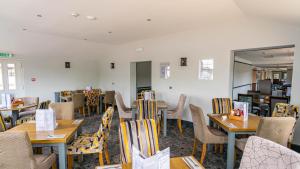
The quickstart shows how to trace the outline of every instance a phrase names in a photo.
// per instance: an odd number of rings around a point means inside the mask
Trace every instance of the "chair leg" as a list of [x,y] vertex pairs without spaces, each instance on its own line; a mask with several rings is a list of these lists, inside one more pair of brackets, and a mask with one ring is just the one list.
[[85,107],[82,107],[82,111],[84,118],[85,116]]
[[194,138],[194,145],[192,153],[192,156],[194,156],[197,150],[197,140],[198,139]]
[[179,131],[180,131],[181,135],[183,134],[182,127],[182,123],[181,119],[177,119],[177,123]]
[[105,154],[105,156],[107,164],[110,164],[110,159],[109,155],[108,146],[106,143],[104,146]]
[[105,104],[105,112],[107,109],[107,104]]
[[98,104],[97,107],[97,114],[100,115],[100,108]]
[[222,144],[220,144],[220,153],[223,153],[224,151],[224,145]]
[[57,166],[56,161],[55,159],[52,165],[52,169],[57,169]]
[[158,134],[157,132],[159,138],[160,135],[160,131],[161,127],[160,126],[160,122],[158,120],[157,126],[157,130]]
[[201,155],[200,164],[203,164],[203,162],[205,158],[206,154],[207,144],[203,144],[202,147],[202,151]]
[[214,144],[214,152],[217,153],[219,148],[219,144]]
[[123,118],[120,118],[120,123],[125,121],[124,120]]
[[68,167],[68,169],[72,169],[73,167],[73,156],[71,155],[67,155]]
[[91,115],[91,109],[89,105],[88,107],[88,113],[90,117]]
[[104,165],[103,157],[103,153],[101,152],[99,152],[99,165],[102,166]]

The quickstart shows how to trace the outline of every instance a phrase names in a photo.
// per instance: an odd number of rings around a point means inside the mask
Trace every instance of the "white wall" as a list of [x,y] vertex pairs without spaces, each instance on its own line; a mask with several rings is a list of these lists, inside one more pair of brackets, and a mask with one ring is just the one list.
[[[82,89],[89,85],[98,87],[99,78],[98,57],[103,56],[108,47],[100,44],[60,37],[55,36],[31,33],[29,32],[5,30],[0,28],[0,35],[1,39],[0,44],[0,50],[12,52],[16,54],[16,59],[21,60],[23,64],[24,71],[25,91],[25,96],[39,96],[41,100],[49,99],[54,100],[54,92],[62,90]],[[71,69],[64,69],[64,61],[71,61]],[[36,82],[31,81],[32,76],[36,78]]]
[[[292,44],[296,44],[295,59],[295,67],[293,81],[293,91],[292,102],[300,104],[300,95],[296,94],[300,92],[300,75],[300,59],[300,29],[275,23],[261,21],[257,21],[247,18],[240,19],[242,20],[229,21],[225,24],[213,25],[205,25],[197,30],[193,30],[169,35],[157,38],[138,41],[116,46],[107,57],[101,58],[100,67],[100,86],[105,89],[114,89],[119,91],[124,95],[126,105],[130,104],[130,62],[135,61],[143,61],[152,60],[152,86],[154,90],[158,91],[158,99],[165,99],[169,104],[174,106],[177,102],[180,93],[185,93],[189,97],[188,102],[202,107],[205,113],[211,113],[211,99],[214,97],[231,97],[232,83],[232,50],[273,46]],[[215,63],[214,77],[214,81],[208,81],[198,80],[198,60],[206,58],[213,58]],[[159,72],[159,66],[161,62],[170,62],[171,68],[171,76],[168,80],[160,79]],[[187,67],[178,66],[180,57],[187,57]],[[111,71],[107,65],[112,61],[116,62],[116,69]],[[140,47],[144,48],[144,52],[136,52],[135,49]],[[190,114],[186,113],[185,119],[191,120]],[[186,112],[190,112],[187,107]],[[169,89],[171,85],[173,89]]]
[[[250,65],[237,62],[235,62],[234,65],[234,83],[233,87],[235,87],[242,86],[244,87],[241,87],[233,89],[233,99],[238,99],[238,93],[245,94],[247,94],[247,91],[250,90],[251,90],[251,85],[248,84],[252,84],[252,72],[253,66]],[[244,85],[248,85],[247,86],[243,86]]]

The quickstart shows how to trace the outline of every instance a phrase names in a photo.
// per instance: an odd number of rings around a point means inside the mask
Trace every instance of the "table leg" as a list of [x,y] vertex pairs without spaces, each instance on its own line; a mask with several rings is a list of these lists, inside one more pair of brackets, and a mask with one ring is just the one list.
[[[103,107],[102,103],[103,105],[103,96],[100,95],[99,100],[100,103],[99,104],[100,107],[99,108],[100,114],[104,113],[103,112],[102,108],[103,110],[102,106]],[[106,110],[105,109],[105,111],[106,111]]]
[[59,164],[59,169],[66,169],[67,167],[67,162],[66,158],[67,150],[66,144],[62,143],[60,144],[58,144],[58,148]]
[[13,126],[16,126],[16,122],[18,118],[19,112],[18,110],[12,110],[12,120]]
[[235,141],[235,133],[233,132],[228,132],[228,140],[227,155],[227,169],[233,169],[234,167],[234,157]]
[[166,138],[167,134],[167,109],[164,109],[163,111],[164,115],[163,116],[164,120],[163,118],[164,122],[164,127],[163,125],[164,129],[163,127],[163,133]]

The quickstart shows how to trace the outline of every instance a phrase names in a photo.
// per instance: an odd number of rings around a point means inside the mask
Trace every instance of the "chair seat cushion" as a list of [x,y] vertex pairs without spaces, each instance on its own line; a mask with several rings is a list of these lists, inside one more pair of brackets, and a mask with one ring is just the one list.
[[94,135],[81,135],[83,136],[79,136],[72,144],[68,146],[68,154],[85,154],[98,153],[102,151],[103,147],[103,142],[101,142],[98,138],[93,136]]
[[34,159],[36,160],[37,168],[40,169],[49,169],[53,164],[56,160],[56,155],[53,153],[49,155],[34,155]]
[[246,144],[248,139],[247,138],[243,138],[241,139],[236,139],[235,143],[237,148],[242,151],[244,151]]

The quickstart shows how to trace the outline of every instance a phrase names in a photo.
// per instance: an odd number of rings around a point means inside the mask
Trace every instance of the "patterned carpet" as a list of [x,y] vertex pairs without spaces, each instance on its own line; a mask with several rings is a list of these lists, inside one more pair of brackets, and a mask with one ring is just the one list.
[[[193,146],[193,141],[194,135],[193,130],[192,123],[188,122],[183,122],[183,136],[180,136],[176,121],[168,120],[168,132],[167,137],[163,137],[162,131],[159,140],[160,149],[164,149],[170,147],[172,157],[180,156],[184,156],[191,155]],[[119,147],[118,126],[118,113],[115,111],[111,131],[109,141],[110,142],[109,147],[110,159],[112,164],[116,164],[120,162],[120,158],[119,156],[120,152]],[[212,152],[214,151],[208,151],[204,163],[204,167],[208,169],[222,169],[226,168],[226,148],[223,154],[217,153]],[[98,164],[99,166],[97,153],[93,155],[84,155],[83,161],[79,162],[75,156],[74,165],[74,169],[94,169]],[[97,131],[100,123],[100,115],[94,115],[90,117],[85,117],[85,123],[82,129],[82,133],[93,133]],[[198,159],[200,159],[201,145],[198,145],[197,154],[194,156]],[[241,156],[240,153],[238,153],[235,167],[238,168]],[[76,118],[82,118],[79,114]]]

